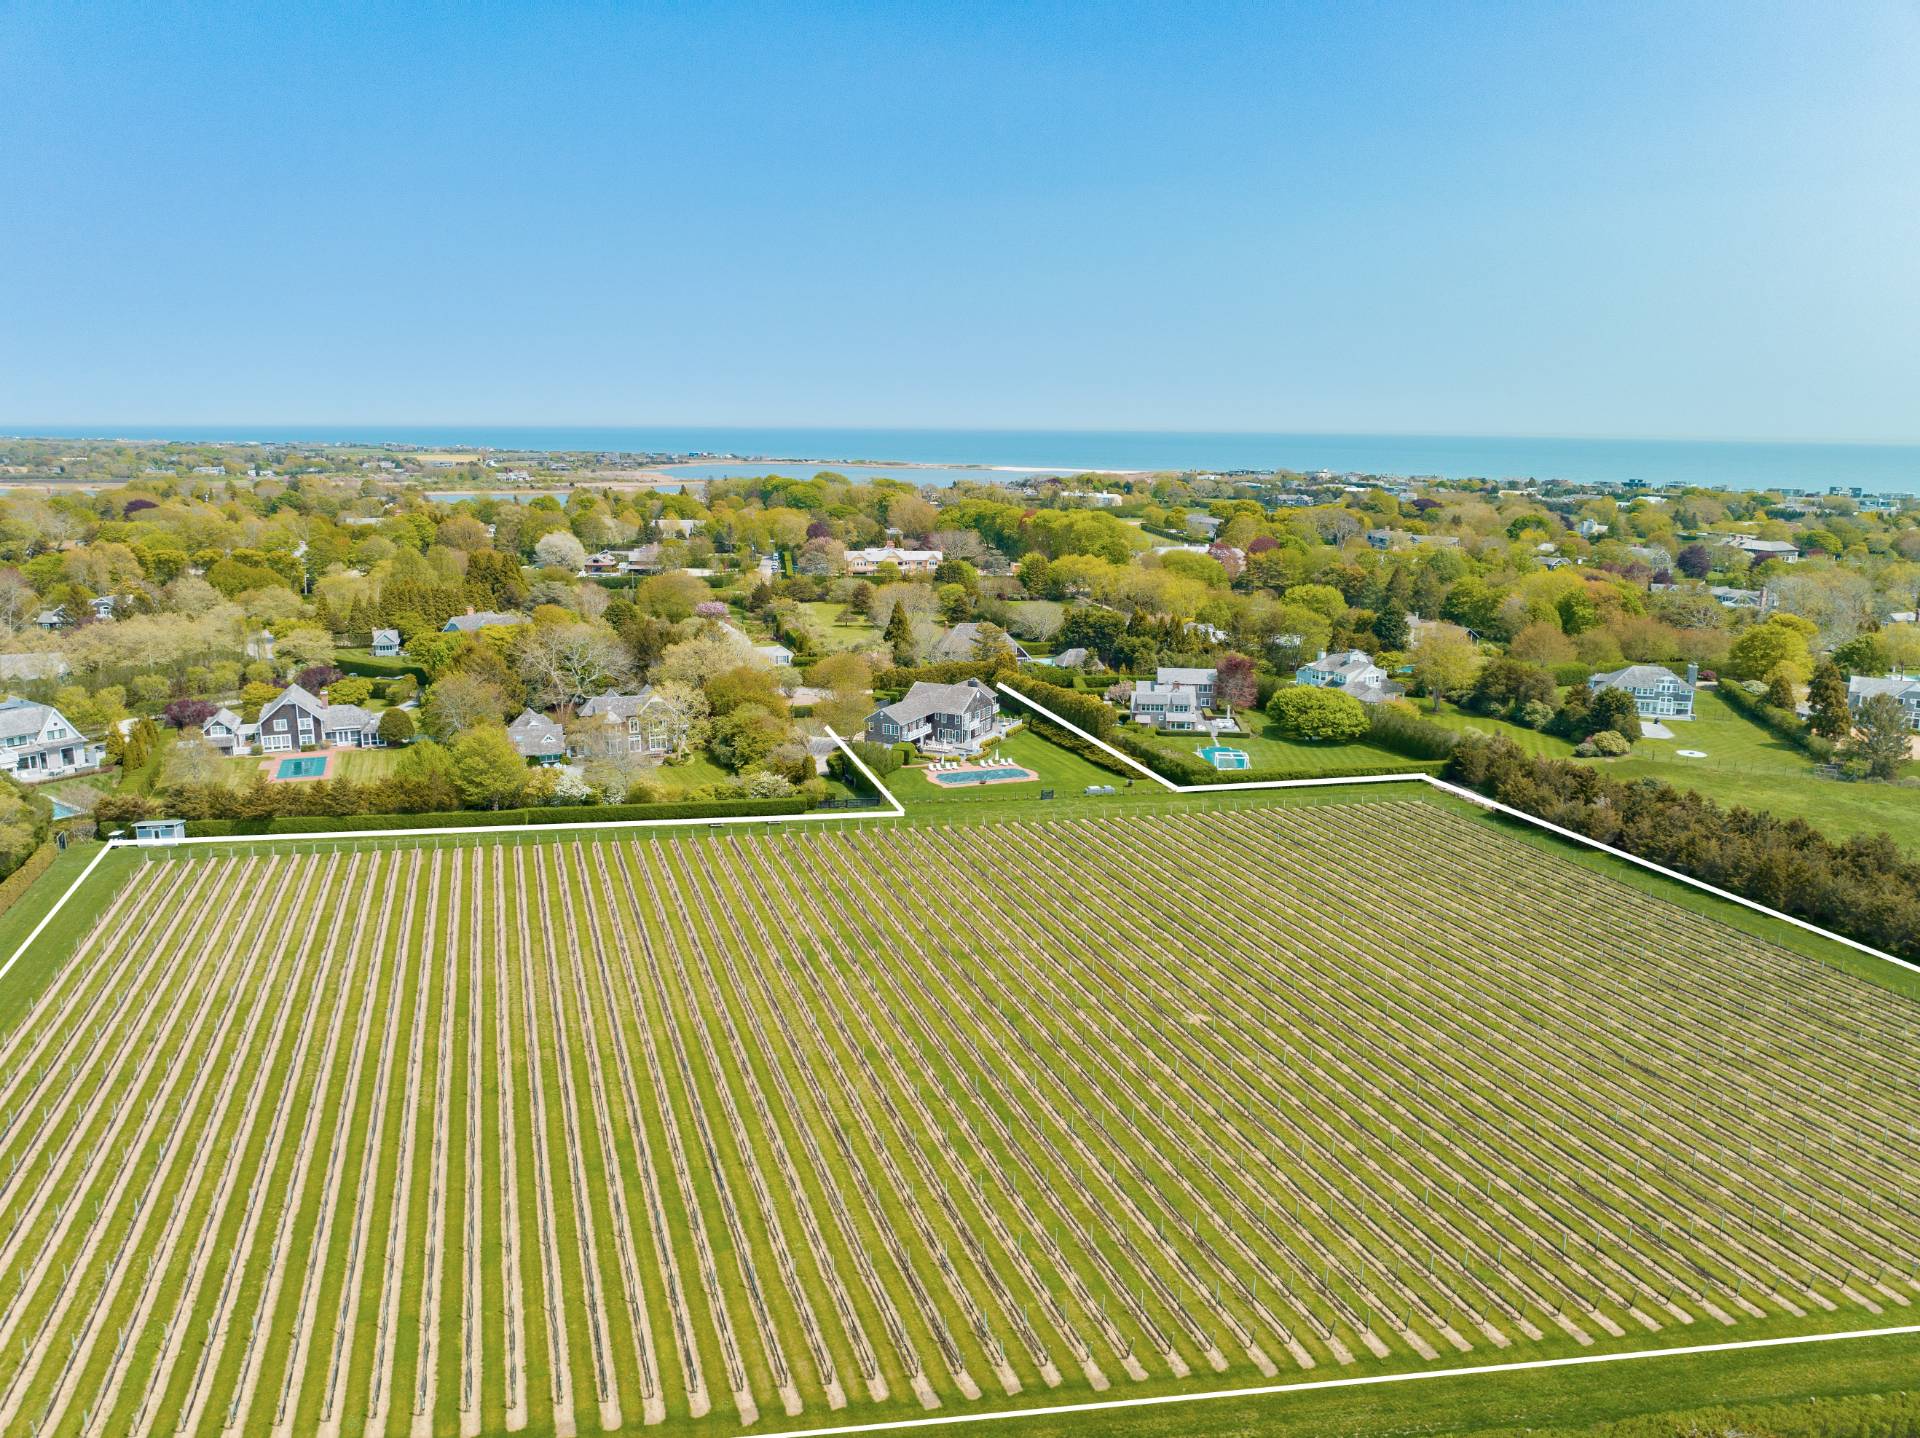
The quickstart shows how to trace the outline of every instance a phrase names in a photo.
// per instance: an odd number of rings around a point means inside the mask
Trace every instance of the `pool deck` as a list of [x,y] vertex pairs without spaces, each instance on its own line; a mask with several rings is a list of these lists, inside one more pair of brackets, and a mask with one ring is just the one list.
[[[1037,772],[1019,765],[1003,763],[972,766],[935,771],[928,769],[922,771],[929,782],[942,789],[947,789],[1033,782],[1040,777]],[[1008,770],[1018,770],[1017,774],[1004,772]]]
[[[338,756],[342,751],[336,748],[329,748],[318,753],[297,751],[269,754],[261,760],[260,771],[270,783],[291,783],[308,782],[335,777],[338,766]],[[317,773],[283,776],[279,772],[280,766],[289,759],[324,759],[324,767]]]

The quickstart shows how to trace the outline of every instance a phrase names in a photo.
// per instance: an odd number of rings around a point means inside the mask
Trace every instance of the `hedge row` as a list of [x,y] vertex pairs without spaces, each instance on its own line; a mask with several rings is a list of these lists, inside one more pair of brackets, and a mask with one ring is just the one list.
[[1099,738],[1111,742],[1117,729],[1115,710],[1102,700],[1049,682],[1024,672],[1009,671],[1001,679],[1011,688],[1054,714]]
[[48,841],[35,849],[4,881],[0,881],[0,914],[11,908],[39,876],[50,867],[58,853],[57,845]]
[[1734,710],[1820,762],[1829,762],[1835,757],[1836,746],[1831,740],[1813,733],[1797,714],[1766,703],[1764,696],[1755,695],[1738,682],[1729,681],[1718,685],[1715,690]]
[[1375,704],[1368,706],[1369,731],[1367,740],[1375,746],[1419,760],[1442,761],[1450,757],[1461,736],[1454,731],[1411,714],[1391,705]]
[[430,682],[427,671],[423,666],[403,658],[389,657],[360,656],[336,652],[332,665],[346,674],[379,679],[387,679],[413,675],[423,687]]
[[414,829],[615,822],[632,820],[693,819],[806,813],[809,806],[805,798],[674,802],[654,804],[563,806],[486,811],[464,811],[433,813],[277,817],[233,820],[190,820],[187,826],[190,837],[209,837],[316,832],[341,833],[389,829]]

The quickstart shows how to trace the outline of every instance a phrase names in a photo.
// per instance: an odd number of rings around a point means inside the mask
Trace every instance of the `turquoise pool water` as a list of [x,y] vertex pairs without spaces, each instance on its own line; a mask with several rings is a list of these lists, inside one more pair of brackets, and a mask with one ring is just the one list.
[[326,756],[303,756],[281,760],[276,771],[276,779],[291,779],[319,777],[325,773],[327,762]]
[[932,776],[937,783],[949,786],[956,786],[1000,780],[1029,779],[1038,777],[1018,765],[1005,767],[978,769],[962,772],[939,773]]
[[1249,756],[1245,751],[1225,746],[1209,746],[1199,750],[1198,755],[1218,769],[1244,769],[1249,767]]

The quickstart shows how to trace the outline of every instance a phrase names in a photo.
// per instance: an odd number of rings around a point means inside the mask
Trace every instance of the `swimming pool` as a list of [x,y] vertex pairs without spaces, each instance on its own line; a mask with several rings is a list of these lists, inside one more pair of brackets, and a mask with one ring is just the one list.
[[319,777],[325,774],[327,766],[327,757],[323,755],[294,757],[280,760],[274,777],[281,780]]
[[991,768],[981,768],[962,771],[934,773],[930,776],[935,782],[944,786],[961,786],[973,784],[1035,779],[1038,775],[1017,765]]
[[1217,745],[1202,748],[1197,751],[1200,756],[1219,770],[1242,770],[1250,767],[1249,755],[1245,751],[1230,747]]

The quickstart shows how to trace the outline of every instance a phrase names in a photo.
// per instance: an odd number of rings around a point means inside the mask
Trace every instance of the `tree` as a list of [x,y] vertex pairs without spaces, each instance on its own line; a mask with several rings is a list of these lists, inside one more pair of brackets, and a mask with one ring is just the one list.
[[892,650],[896,663],[904,665],[910,663],[913,657],[913,639],[911,623],[904,604],[895,603],[882,636]]
[[629,682],[634,677],[630,653],[614,633],[602,625],[585,623],[543,623],[530,626],[519,642],[518,667],[533,696],[543,705],[571,705]]
[[1777,616],[1750,628],[1734,641],[1728,653],[1727,670],[1737,678],[1765,679],[1782,668],[1794,679],[1810,677],[1812,664],[1808,643],[1810,626],[1792,616]]
[[1552,706],[1557,697],[1557,686],[1551,673],[1544,668],[1505,655],[1489,662],[1476,677],[1467,705],[1480,714],[1515,714],[1529,704],[1536,703]]
[[205,785],[219,782],[225,758],[204,736],[198,728],[184,729],[166,753],[161,766],[161,783],[167,787]]
[[703,687],[711,714],[717,717],[726,715],[745,705],[757,705],[769,712],[785,716],[789,707],[772,670],[762,665],[749,664],[732,667],[710,677]]
[[1809,728],[1815,734],[1834,741],[1842,740],[1851,732],[1852,724],[1846,682],[1838,665],[1830,659],[1816,666],[1809,688]]
[[300,626],[277,638],[274,654],[291,669],[296,670],[311,666],[331,663],[334,656],[333,636],[324,629],[313,626]]
[[1694,543],[1683,547],[1675,557],[1675,566],[1683,575],[1696,580],[1703,579],[1711,572],[1713,564],[1711,552],[1702,544]]
[[431,736],[443,743],[472,728],[499,724],[505,716],[506,704],[500,686],[474,675],[454,672],[436,681],[428,688],[420,711],[423,725]]
[[587,556],[584,545],[569,531],[557,530],[541,537],[534,547],[534,556],[543,567],[556,568],[571,574],[580,571],[585,565]]
[[1776,667],[1769,679],[1764,700],[1770,707],[1786,711],[1792,711],[1796,704],[1794,687],[1790,677],[1782,667]]
[[1849,674],[1874,676],[1887,674],[1894,663],[1891,645],[1878,631],[1861,634],[1836,648],[1832,655],[1833,663]]
[[1278,690],[1268,704],[1266,711],[1280,733],[1287,737],[1311,741],[1344,742],[1360,738],[1369,731],[1369,722],[1364,705],[1359,700],[1336,689],[1296,685]]
[[475,727],[460,735],[451,746],[453,778],[463,803],[470,808],[503,808],[518,803],[525,789],[526,762],[514,747],[504,727],[495,722]]
[[712,722],[709,749],[716,763],[735,772],[744,772],[761,764],[786,737],[787,723],[761,705],[744,704]]
[[1258,687],[1254,661],[1245,655],[1230,653],[1221,658],[1216,667],[1215,694],[1220,706],[1244,710],[1252,707],[1257,701]]
[[1409,643],[1410,629],[1405,608],[1389,602],[1376,613],[1373,626],[1374,636],[1385,650],[1404,651]]
[[247,684],[241,691],[241,715],[244,721],[251,723],[257,720],[262,706],[276,697],[280,691],[276,686],[262,682],[254,681]]
[[412,717],[405,709],[390,708],[382,712],[378,727],[378,733],[383,742],[392,747],[404,746],[413,738],[416,731]]
[[217,711],[217,706],[208,701],[194,698],[182,698],[169,703],[164,710],[162,717],[175,728],[180,730],[202,727]]
[[512,610],[525,602],[528,593],[521,578],[520,567],[511,556],[492,549],[480,549],[470,553],[465,576],[465,597],[476,609],[497,610]]
[[1593,693],[1587,709],[1585,725],[1589,736],[1606,730],[1617,733],[1630,742],[1639,739],[1642,733],[1637,704],[1632,694],[1625,689],[1615,688],[1603,688]]
[[1855,732],[1843,748],[1845,756],[1871,779],[1892,781],[1911,754],[1911,731],[1901,705],[1891,694],[1877,694],[1862,703],[1855,718]]
[[1437,712],[1442,698],[1465,689],[1472,684],[1479,669],[1480,657],[1476,646],[1463,629],[1450,625],[1436,625],[1426,629],[1412,647],[1411,655],[1415,680],[1432,698],[1432,706]]

